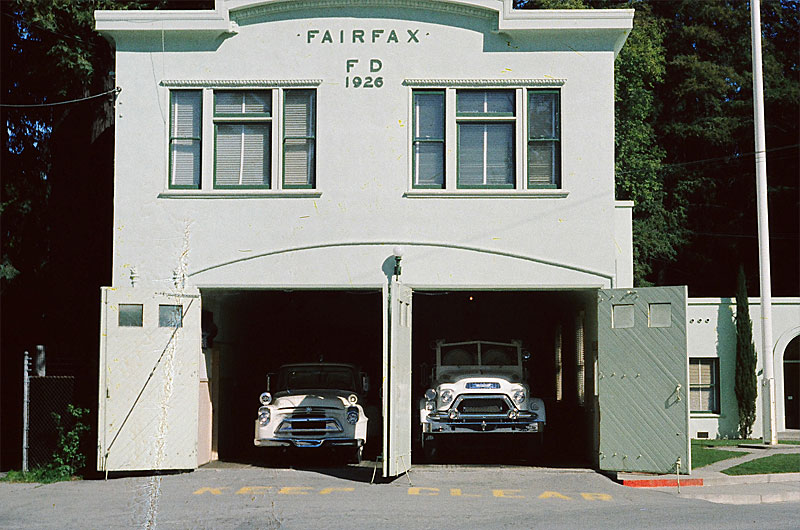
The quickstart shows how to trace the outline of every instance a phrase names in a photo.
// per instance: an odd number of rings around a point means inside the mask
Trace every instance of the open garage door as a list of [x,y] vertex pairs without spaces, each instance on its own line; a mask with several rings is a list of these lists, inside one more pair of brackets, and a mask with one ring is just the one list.
[[689,405],[686,324],[686,286],[600,290],[598,296],[598,369],[599,433],[599,467],[604,470],[667,473],[676,472],[676,463],[680,458],[680,471],[686,473],[691,469],[688,433]]
[[411,466],[411,417],[412,307],[412,289],[393,279],[384,297],[386,304],[384,313],[387,325],[383,327],[389,339],[384,341],[383,362],[383,409],[384,425],[383,448],[383,477],[392,477],[406,472]]
[[143,288],[102,288],[98,426],[98,471],[119,471],[193,469],[197,467],[199,362],[201,351],[201,303],[199,293],[195,290],[183,293],[154,292]]

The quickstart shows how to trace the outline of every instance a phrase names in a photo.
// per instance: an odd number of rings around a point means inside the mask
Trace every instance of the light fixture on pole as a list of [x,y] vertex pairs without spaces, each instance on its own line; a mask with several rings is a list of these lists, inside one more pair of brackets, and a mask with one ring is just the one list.
[[401,262],[404,252],[404,248],[400,245],[393,247],[393,253],[395,262],[393,274],[394,274],[396,280],[399,280],[400,275],[402,271],[401,266]]

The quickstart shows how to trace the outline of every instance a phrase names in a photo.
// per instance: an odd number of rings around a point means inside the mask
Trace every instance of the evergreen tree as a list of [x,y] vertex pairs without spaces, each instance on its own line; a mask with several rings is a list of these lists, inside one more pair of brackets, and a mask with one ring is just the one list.
[[749,310],[745,275],[743,266],[740,265],[738,275],[738,283],[736,295],[736,303],[737,307],[735,320],[736,326],[736,357],[735,380],[735,394],[738,402],[739,420],[739,432],[741,438],[750,438],[756,414],[757,382],[756,371],[757,355],[752,338],[752,324],[749,314]]

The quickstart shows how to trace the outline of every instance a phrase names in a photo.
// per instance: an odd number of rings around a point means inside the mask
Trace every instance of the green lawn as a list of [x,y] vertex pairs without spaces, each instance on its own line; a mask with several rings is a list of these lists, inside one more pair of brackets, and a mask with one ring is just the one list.
[[745,475],[775,473],[800,473],[800,454],[777,454],[765,457],[743,463],[721,471],[728,475]]
[[[735,443],[726,443],[729,442],[743,442],[740,440],[691,440],[692,469],[696,469],[723,460],[737,457],[747,453],[709,448],[709,445],[725,446],[736,445]],[[724,443],[716,443],[718,442],[726,442]]]
[[735,446],[741,444],[755,444],[762,443],[762,439],[757,439],[692,439],[692,445],[697,444],[705,446]]

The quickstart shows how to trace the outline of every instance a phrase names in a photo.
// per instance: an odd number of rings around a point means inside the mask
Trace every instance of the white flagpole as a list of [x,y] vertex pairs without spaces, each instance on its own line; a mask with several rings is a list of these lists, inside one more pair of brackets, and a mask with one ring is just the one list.
[[773,361],[772,314],[769,239],[767,181],[765,129],[764,120],[762,61],[760,11],[760,0],[751,0],[751,31],[755,141],[755,155],[757,182],[757,202],[761,311],[761,350],[763,366],[762,391],[763,416],[762,420],[764,444],[776,445],[775,393]]

